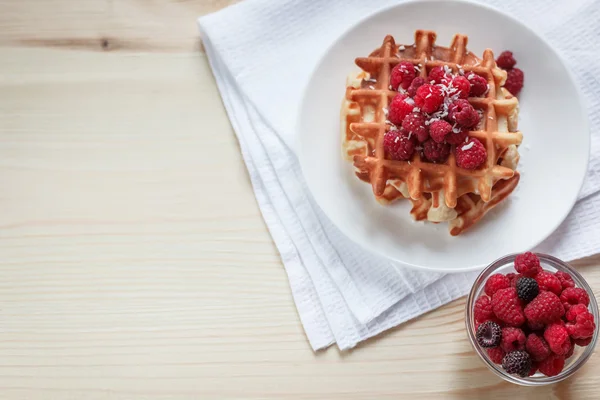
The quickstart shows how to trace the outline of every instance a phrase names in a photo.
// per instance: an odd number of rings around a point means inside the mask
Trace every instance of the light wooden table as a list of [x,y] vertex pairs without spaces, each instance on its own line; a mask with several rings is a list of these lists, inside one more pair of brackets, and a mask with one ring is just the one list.
[[[343,355],[334,348],[314,355],[305,339],[278,254],[261,219],[241,157],[198,37],[195,17],[222,8],[233,1],[101,0],[0,0],[0,399],[75,399],[79,400],[247,398],[490,399],[512,398],[598,399],[600,357],[594,356],[582,371],[567,382],[543,389],[522,388],[505,383],[489,372],[470,349],[463,326],[464,298],[370,341]],[[574,263],[596,289],[600,287],[599,257]]]

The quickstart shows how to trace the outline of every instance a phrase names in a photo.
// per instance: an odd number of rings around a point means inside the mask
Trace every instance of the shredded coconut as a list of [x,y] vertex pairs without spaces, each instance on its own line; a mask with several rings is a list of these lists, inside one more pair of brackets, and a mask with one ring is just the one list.
[[382,108],[383,111],[386,116],[387,116],[389,111],[388,112],[388,108]]
[[469,80],[474,78],[475,74],[471,72],[467,77],[468,80],[469,78]]
[[470,149],[476,144],[473,142],[472,142],[468,143],[468,144],[461,147],[461,150],[465,151]]
[[376,88],[372,85],[369,85],[368,88],[373,90]]
[[400,51],[404,51],[406,49],[404,45],[400,45],[399,48]]
[[464,73],[464,69],[460,68],[459,69],[459,73],[460,75],[464,75],[465,71]]
[[432,95],[432,93],[429,93],[426,97],[426,99],[431,97]]
[[369,82],[373,82],[373,83],[377,82],[377,80],[372,78],[367,79],[365,81]]
[[412,111],[415,112],[420,112],[420,108],[418,107],[414,107]]
[[394,142],[395,143],[396,143],[401,139],[398,137],[399,136],[395,137]]

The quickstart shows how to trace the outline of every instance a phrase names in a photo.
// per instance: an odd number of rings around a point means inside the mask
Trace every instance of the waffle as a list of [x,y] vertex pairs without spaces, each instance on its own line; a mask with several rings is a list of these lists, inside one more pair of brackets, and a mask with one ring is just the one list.
[[[356,63],[361,69],[360,73],[349,76],[341,114],[342,144],[343,156],[353,162],[358,178],[371,184],[376,199],[384,205],[401,198],[407,198],[414,204],[410,214],[417,220],[427,220],[434,222],[449,221],[450,235],[458,235],[481,219],[488,211],[507,197],[518,184],[519,175],[516,169],[519,159],[518,146],[522,140],[522,133],[517,130],[518,100],[502,87],[506,79],[506,72],[496,67],[493,52],[489,49],[485,50],[481,59],[466,49],[468,37],[459,34],[455,35],[449,48],[435,45],[436,32],[419,30],[415,34],[415,45],[397,45],[392,36],[386,36],[381,47],[372,52],[368,57],[357,58]],[[481,115],[480,124],[467,134],[479,139],[487,151],[487,159],[483,166],[475,170],[468,170],[457,167],[453,150],[445,163],[436,164],[423,159],[418,150],[409,161],[386,160],[383,144],[383,137],[388,130],[395,129],[386,116],[388,104],[397,93],[389,85],[391,69],[401,61],[407,61],[415,65],[419,75],[426,79],[429,69],[439,66],[467,76],[471,73],[479,74],[489,82],[486,97],[469,97],[468,101]]]

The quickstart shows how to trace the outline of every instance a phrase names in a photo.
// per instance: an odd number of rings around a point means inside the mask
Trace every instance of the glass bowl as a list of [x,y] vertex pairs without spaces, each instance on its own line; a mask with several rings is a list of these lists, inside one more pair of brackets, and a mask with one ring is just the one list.
[[562,271],[569,273],[572,277],[576,286],[586,290],[590,298],[589,310],[594,316],[596,327],[593,338],[588,346],[582,347],[575,345],[574,354],[565,363],[563,371],[556,376],[548,377],[539,372],[530,377],[524,378],[506,373],[501,365],[496,364],[490,360],[486,350],[480,347],[476,340],[474,314],[474,304],[477,299],[484,291],[484,286],[488,277],[496,273],[504,273],[515,272],[513,263],[517,254],[508,255],[495,261],[485,268],[477,278],[468,296],[466,306],[466,326],[469,339],[475,351],[490,370],[498,376],[509,382],[526,386],[543,386],[561,381],[572,375],[582,367],[593,353],[598,337],[598,328],[599,314],[598,305],[592,290],[588,284],[578,272],[566,263],[549,255],[536,253],[540,260],[543,269],[551,272]]

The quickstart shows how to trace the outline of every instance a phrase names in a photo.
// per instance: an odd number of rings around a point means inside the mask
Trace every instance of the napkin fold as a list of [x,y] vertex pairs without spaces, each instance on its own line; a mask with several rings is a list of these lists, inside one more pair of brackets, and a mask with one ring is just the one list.
[[[199,26],[208,58],[226,109],[239,142],[260,209],[284,264],[301,321],[312,348],[317,351],[336,342],[341,351],[352,348],[359,342],[467,294],[477,273],[444,274],[412,270],[362,250],[348,239],[326,218],[310,196],[293,149],[296,112],[309,75],[324,50],[346,29],[360,18],[399,1],[385,0],[362,1],[358,0],[247,0],[199,19]],[[569,216],[556,232],[536,249],[569,260],[600,252],[600,243],[592,239],[600,236],[600,153],[600,80],[600,32],[596,28],[600,13],[599,1],[549,2],[545,1],[487,0],[488,4],[494,5],[522,20],[544,36],[567,60],[588,103],[592,133],[592,154],[588,175],[578,202]]]

